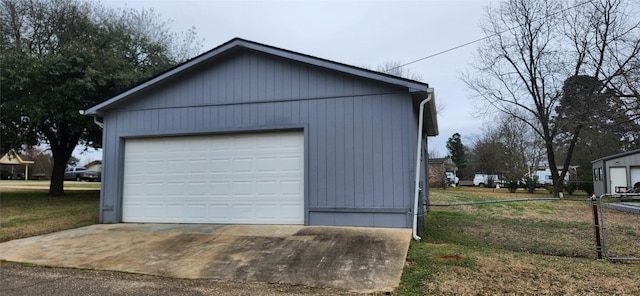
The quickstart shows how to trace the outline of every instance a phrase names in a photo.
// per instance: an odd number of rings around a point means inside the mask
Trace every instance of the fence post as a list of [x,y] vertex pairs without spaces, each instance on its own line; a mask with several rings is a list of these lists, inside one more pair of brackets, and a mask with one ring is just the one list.
[[596,244],[597,257],[598,259],[602,259],[602,247],[600,229],[598,213],[598,206],[596,200],[596,196],[592,194],[591,201],[593,214],[594,228],[595,232]]

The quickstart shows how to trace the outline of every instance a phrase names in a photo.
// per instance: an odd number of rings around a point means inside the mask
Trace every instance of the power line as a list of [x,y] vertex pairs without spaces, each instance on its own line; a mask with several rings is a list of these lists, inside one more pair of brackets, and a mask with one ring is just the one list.
[[[431,58],[463,47],[497,36],[514,29],[519,27],[523,25],[516,25],[518,26],[511,27],[504,30],[484,37],[462,44],[430,55],[398,66],[388,70],[393,70]],[[573,6],[564,9],[553,14],[552,13],[552,17],[556,15],[589,3],[589,1],[584,1],[586,2],[579,3]]]

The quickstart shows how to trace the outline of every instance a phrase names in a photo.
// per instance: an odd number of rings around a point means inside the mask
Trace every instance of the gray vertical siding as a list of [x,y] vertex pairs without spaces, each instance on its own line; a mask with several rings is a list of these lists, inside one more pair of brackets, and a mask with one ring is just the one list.
[[[605,170],[607,169],[604,167],[605,161],[603,160],[599,160],[593,163],[592,162],[593,183],[594,189],[594,193],[597,197],[603,194],[607,191],[605,181],[607,178],[608,174]],[[601,170],[601,179],[596,180],[596,170]]]
[[205,63],[185,76],[143,93],[137,98],[105,111],[104,148],[104,168],[101,213],[102,223],[121,221],[121,183],[124,139],[130,137],[180,135],[263,130],[304,129],[307,146],[306,187],[306,223],[310,225],[333,225],[411,227],[411,220],[408,214],[413,204],[413,190],[416,120],[411,97],[406,89],[354,77],[249,51],[244,51],[230,59],[212,64]]

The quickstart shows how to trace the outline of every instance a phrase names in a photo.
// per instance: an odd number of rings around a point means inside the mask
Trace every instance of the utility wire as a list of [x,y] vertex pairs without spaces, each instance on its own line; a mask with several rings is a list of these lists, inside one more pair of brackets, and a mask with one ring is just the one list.
[[[500,35],[511,30],[522,26],[521,24],[516,26],[510,27],[502,31],[480,38],[460,45],[444,50],[410,62],[406,63],[390,69],[388,71],[394,70],[412,64],[446,53],[478,42]],[[554,16],[558,14],[563,13],[571,9],[590,3],[589,1],[585,1],[559,11],[550,16]]]

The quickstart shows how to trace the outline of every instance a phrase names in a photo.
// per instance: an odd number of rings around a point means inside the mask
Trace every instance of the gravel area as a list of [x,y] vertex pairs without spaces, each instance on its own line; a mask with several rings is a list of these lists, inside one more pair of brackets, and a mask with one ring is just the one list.
[[325,289],[277,284],[220,282],[209,280],[192,280],[105,271],[53,268],[32,266],[3,262],[0,266],[0,295],[8,296],[17,295],[154,295],[359,295],[350,292],[333,289]]

